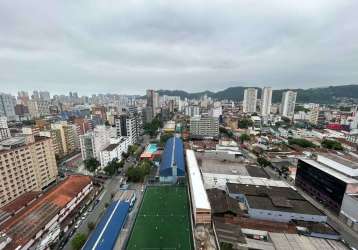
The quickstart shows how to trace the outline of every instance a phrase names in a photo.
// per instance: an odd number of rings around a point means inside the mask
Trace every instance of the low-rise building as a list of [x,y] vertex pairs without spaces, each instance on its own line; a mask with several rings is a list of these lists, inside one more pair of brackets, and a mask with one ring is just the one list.
[[119,161],[123,160],[122,159],[122,155],[123,153],[127,153],[129,144],[129,138],[127,137],[121,137],[118,139],[113,140],[111,141],[113,142],[100,152],[100,159],[101,167],[103,168],[111,161],[115,159]]
[[230,196],[245,204],[250,218],[282,222],[288,222],[294,220],[298,220],[316,222],[326,222],[327,217],[311,204],[296,191],[289,187],[273,187],[250,185],[245,184],[227,183],[227,191]]
[[21,250],[30,249],[30,247],[36,248],[36,244],[41,244],[41,239],[45,238],[47,234],[51,233],[51,229],[57,226],[67,218],[67,217],[87,195],[93,189],[91,178],[88,176],[69,176],[68,178],[58,184],[43,195],[36,199],[29,202],[26,206],[22,208],[20,212],[14,214],[7,220],[0,225],[1,234],[11,239],[0,249],[9,250],[14,249]]
[[188,171],[189,185],[190,189],[190,193],[195,224],[211,224],[211,208],[201,175],[199,167],[193,150],[186,150],[186,159]]

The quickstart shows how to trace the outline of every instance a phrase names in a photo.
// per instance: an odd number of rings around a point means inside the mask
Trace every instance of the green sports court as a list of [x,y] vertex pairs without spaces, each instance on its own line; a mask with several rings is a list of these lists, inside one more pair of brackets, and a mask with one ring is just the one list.
[[175,250],[179,249],[188,250],[193,249],[190,220],[189,215],[189,207],[187,191],[185,186],[153,186],[146,189],[141,207],[139,211],[129,240],[127,246],[127,250],[145,249],[150,250],[160,249]]

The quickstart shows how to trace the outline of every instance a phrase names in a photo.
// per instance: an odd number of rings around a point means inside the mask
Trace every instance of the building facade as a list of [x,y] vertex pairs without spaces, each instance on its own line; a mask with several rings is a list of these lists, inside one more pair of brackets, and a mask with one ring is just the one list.
[[246,113],[252,113],[256,112],[257,96],[257,89],[253,88],[246,88],[244,92],[243,108],[243,112]]
[[270,87],[265,87],[262,89],[261,100],[261,114],[262,116],[266,116],[270,115],[271,110],[272,96],[272,88]]
[[9,121],[16,120],[15,107],[16,103],[16,99],[12,95],[3,93],[0,93],[0,116],[6,116]]
[[295,109],[295,105],[296,101],[297,93],[292,91],[287,91],[282,94],[281,109],[280,115],[290,118],[293,117]]
[[193,138],[201,139],[208,138],[218,138],[219,136],[219,122],[218,118],[213,117],[209,116],[196,116],[190,118],[190,137]]
[[40,191],[56,180],[58,173],[56,161],[51,138],[43,137],[35,137],[30,135],[28,138],[22,137],[16,137],[5,140],[0,143],[0,174],[3,178],[0,178],[0,206],[5,205],[23,194],[30,191]]

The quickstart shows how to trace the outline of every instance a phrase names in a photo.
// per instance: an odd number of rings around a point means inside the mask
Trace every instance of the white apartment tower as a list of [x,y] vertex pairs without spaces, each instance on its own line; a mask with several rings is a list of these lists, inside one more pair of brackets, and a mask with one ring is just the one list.
[[272,88],[270,87],[265,87],[262,89],[261,100],[261,114],[262,116],[266,116],[270,115],[271,106],[272,98]]
[[243,108],[243,112],[246,113],[252,113],[256,112],[257,94],[257,89],[253,88],[246,88],[244,92]]
[[288,117],[293,117],[295,108],[297,93],[292,91],[287,91],[283,93],[282,98],[281,106],[281,110],[280,114],[283,116]]

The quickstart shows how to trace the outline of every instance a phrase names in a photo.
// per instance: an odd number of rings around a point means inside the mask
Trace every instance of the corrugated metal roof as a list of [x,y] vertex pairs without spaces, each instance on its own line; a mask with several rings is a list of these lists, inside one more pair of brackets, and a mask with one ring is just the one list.
[[194,205],[196,209],[206,209],[211,210],[211,208],[205,188],[203,182],[198,164],[193,150],[186,150],[186,156],[188,167],[189,176],[189,180],[191,188],[193,191],[191,195],[192,195],[192,200],[194,201]]
[[177,176],[183,176],[185,175],[184,154],[183,143],[181,139],[174,136],[174,137],[171,138],[167,140],[162,156],[162,160],[160,166],[160,176],[171,176],[172,174],[172,167],[175,163],[177,167]]
[[128,202],[118,201],[112,203],[109,207],[89,239],[83,248],[83,250],[102,250],[113,249],[116,243],[117,237],[121,230],[124,224],[127,217],[130,205]]

